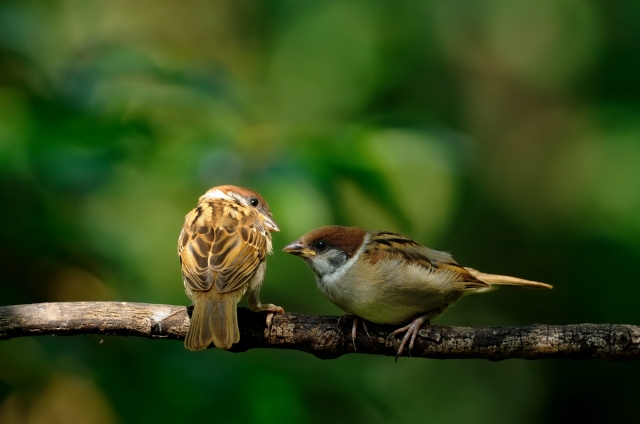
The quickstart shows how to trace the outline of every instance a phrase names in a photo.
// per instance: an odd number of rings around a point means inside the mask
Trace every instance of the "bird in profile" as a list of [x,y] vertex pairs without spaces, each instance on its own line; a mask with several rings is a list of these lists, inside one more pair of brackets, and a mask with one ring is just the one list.
[[184,344],[188,350],[205,349],[213,342],[216,347],[227,349],[240,340],[237,316],[237,304],[246,294],[249,308],[254,311],[267,311],[267,326],[271,325],[273,314],[285,312],[281,307],[270,304],[262,305],[259,296],[265,273],[267,255],[272,253],[272,238],[270,232],[279,230],[266,201],[256,192],[248,189],[229,185],[225,185],[212,188],[199,198],[198,206],[187,214],[178,241],[178,254],[181,262],[183,282],[187,295],[193,302],[194,308]]
[[505,285],[551,289],[551,285],[503,275],[486,274],[458,264],[449,253],[438,251],[428,248],[401,234],[385,231],[366,231],[357,227],[346,227],[333,225],[319,228],[309,232],[284,248],[284,252],[303,258],[315,273],[318,287],[326,297],[347,313],[355,316],[352,329],[354,345],[359,316],[366,328],[366,321],[381,324],[402,325],[389,336],[405,333],[397,352],[396,358],[402,354],[408,342],[410,353],[421,326],[442,313],[452,304],[466,294],[485,292],[498,285]]

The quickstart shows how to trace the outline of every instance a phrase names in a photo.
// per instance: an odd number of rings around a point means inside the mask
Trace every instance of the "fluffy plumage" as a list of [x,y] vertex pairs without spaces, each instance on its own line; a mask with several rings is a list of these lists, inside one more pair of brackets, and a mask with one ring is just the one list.
[[[259,295],[266,267],[266,256],[272,252],[272,242],[270,231],[279,231],[266,202],[258,193],[248,189],[226,185],[212,188],[200,197],[198,206],[187,214],[178,242],[178,254],[181,262],[184,286],[187,294],[194,304],[191,322],[185,340],[185,348],[198,351],[207,347],[213,342],[219,348],[228,349],[240,339],[237,321],[236,304],[247,293],[249,307],[255,311],[283,312],[282,308],[271,304],[261,305]],[[271,315],[267,315],[269,325]]]
[[406,332],[397,355],[401,354],[407,341],[411,338],[410,351],[421,324],[439,315],[462,296],[469,293],[487,291],[494,285],[513,285],[537,288],[551,288],[551,285],[505,276],[487,274],[459,265],[449,253],[430,249],[401,234],[384,231],[365,231],[357,227],[326,226],[313,230],[284,248],[285,252],[302,257],[314,271],[319,288],[333,303],[348,313],[378,324],[410,324],[397,330],[393,333]]

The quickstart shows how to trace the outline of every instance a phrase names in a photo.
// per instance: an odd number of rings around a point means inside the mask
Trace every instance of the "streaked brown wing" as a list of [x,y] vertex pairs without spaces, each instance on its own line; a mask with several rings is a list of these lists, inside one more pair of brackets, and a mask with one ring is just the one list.
[[183,280],[187,286],[193,290],[200,291],[204,291],[209,289],[213,282],[213,275],[209,269],[208,264],[208,258],[214,237],[213,228],[207,225],[203,216],[205,213],[205,208],[198,206],[186,216],[184,225],[179,238],[178,247],[178,252],[182,267]]
[[266,253],[266,233],[262,226],[257,213],[248,214],[236,213],[237,205],[230,203],[219,205],[211,203],[201,205],[190,213],[185,220],[185,224],[179,240],[179,254],[181,259],[184,282],[193,290],[200,291],[209,290],[214,283],[220,293],[230,292],[240,288],[248,282]]
[[266,254],[266,236],[257,232],[256,225],[247,230],[236,231],[220,236],[212,246],[211,252],[208,263],[210,268],[215,275],[214,280],[216,289],[221,293],[237,290],[248,282]]
[[369,245],[363,253],[364,258],[372,263],[390,258],[394,258],[400,260],[419,265],[429,272],[451,272],[458,276],[457,280],[464,283],[466,288],[474,288],[487,287],[487,284],[478,280],[467,270],[458,264],[449,253],[435,250],[428,248],[401,234],[382,231],[372,232],[372,237]]

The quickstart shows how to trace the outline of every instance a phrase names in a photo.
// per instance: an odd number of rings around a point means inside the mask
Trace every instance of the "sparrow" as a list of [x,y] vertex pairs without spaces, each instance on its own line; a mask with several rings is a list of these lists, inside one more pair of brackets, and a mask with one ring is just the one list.
[[296,241],[286,246],[283,251],[303,258],[315,274],[318,287],[327,298],[344,311],[354,316],[352,335],[355,350],[355,340],[358,318],[378,324],[403,325],[391,333],[389,337],[405,333],[395,359],[402,354],[408,341],[410,353],[421,326],[442,313],[452,304],[466,294],[487,291],[496,285],[508,285],[551,289],[552,285],[507,276],[487,274],[459,265],[449,253],[430,249],[401,234],[385,231],[366,231],[358,227],[347,227],[332,225],[315,229],[305,234]]
[[272,238],[270,232],[279,230],[266,201],[255,191],[230,185],[225,185],[212,188],[199,198],[198,206],[187,214],[178,241],[178,253],[181,264],[183,281],[186,293],[193,303],[194,308],[184,344],[188,350],[198,350],[206,348],[213,342],[217,348],[228,349],[240,340],[237,317],[237,304],[246,294],[249,308],[254,311],[268,311],[267,324],[269,328],[273,314],[285,312],[281,307],[271,304],[261,305],[259,295],[265,272],[267,255],[272,253]]

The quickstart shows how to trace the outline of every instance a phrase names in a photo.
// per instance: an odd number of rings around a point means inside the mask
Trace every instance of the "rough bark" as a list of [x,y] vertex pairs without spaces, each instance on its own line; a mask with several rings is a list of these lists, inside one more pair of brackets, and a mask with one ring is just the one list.
[[[412,351],[412,356],[439,359],[485,359],[496,361],[507,359],[548,359],[552,358],[629,360],[640,359],[640,327],[632,325],[597,324],[549,325],[536,324],[522,327],[456,327],[433,325],[423,327]],[[87,334],[143,337],[153,339],[183,340],[189,324],[190,308],[180,306],[119,302],[76,302],[72,303],[48,303],[6,306],[0,306],[0,340],[37,335],[70,335]],[[275,348],[301,350],[324,359],[335,358],[355,351],[351,339],[351,321],[343,320],[338,324],[338,317],[310,316],[290,313],[275,316],[271,330],[266,329],[265,313],[253,313],[244,308],[238,308],[241,342],[233,346],[231,352],[241,352],[255,348]],[[401,337],[386,339],[394,327],[368,324],[369,336],[360,328],[356,341],[357,353],[394,356]]]

